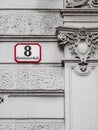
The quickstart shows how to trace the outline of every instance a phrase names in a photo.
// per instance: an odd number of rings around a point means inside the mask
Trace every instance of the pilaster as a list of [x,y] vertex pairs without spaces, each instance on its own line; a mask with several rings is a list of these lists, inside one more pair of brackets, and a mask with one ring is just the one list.
[[64,57],[62,60],[64,64],[65,68],[65,130],[97,130],[98,128],[98,116],[97,118],[98,112],[97,113],[98,104],[97,102],[98,98],[98,88],[97,90],[98,83],[97,79],[98,67],[98,30],[97,21],[98,21],[96,16],[98,16],[97,6],[97,2],[95,1],[85,0],[81,1],[81,0],[77,1],[73,1],[67,0],[69,1],[65,1],[65,9],[61,11],[61,14],[63,18],[63,26],[56,27],[57,33],[59,46],[63,48],[64,50]]

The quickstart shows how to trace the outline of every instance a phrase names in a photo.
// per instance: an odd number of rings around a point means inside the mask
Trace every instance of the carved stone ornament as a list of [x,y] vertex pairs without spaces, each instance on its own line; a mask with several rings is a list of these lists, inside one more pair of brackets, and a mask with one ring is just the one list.
[[83,73],[84,72],[87,70],[88,60],[88,58],[89,60],[94,53],[95,55],[95,50],[97,49],[98,43],[98,30],[96,27],[95,29],[93,28],[89,29],[91,28],[88,29],[84,28],[85,27],[79,29],[77,28],[70,28],[62,27],[58,27],[57,30],[58,37],[59,43],[62,46],[68,46],[71,52],[71,54],[75,56],[75,58],[79,60],[78,65],[79,63],[80,69]]
[[88,7],[86,6],[91,7],[98,7],[98,0],[65,0],[65,7],[68,8],[73,8],[86,7],[84,6]]
[[92,0],[92,6],[97,7],[98,7],[98,0]]
[[0,97],[0,105],[3,101],[4,103],[4,101],[3,97]]

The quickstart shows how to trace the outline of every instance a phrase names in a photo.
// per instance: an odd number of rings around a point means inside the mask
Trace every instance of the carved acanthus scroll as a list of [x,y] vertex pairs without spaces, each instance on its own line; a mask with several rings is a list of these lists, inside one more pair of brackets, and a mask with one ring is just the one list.
[[0,104],[4,102],[4,98],[2,97],[0,97]]
[[92,6],[97,7],[98,7],[98,0],[92,0]]
[[90,7],[98,7],[98,0],[66,0],[66,6],[64,7],[69,8],[77,8],[86,6],[87,8],[87,6]]
[[80,59],[79,60],[78,64],[80,65],[80,70],[83,72],[85,72],[87,68],[88,63],[88,59],[90,59],[93,54],[94,54],[96,49],[97,49],[98,43],[98,32],[97,34],[98,29],[88,29],[84,28],[84,27],[79,29],[73,28],[72,28],[61,27],[57,28],[58,33],[58,37],[59,43],[61,46],[69,46],[69,48],[71,52],[71,54],[75,56],[76,59]]
[[76,7],[79,7],[84,6],[88,4],[89,0],[66,0],[67,6],[67,7],[71,8],[74,7],[72,8]]

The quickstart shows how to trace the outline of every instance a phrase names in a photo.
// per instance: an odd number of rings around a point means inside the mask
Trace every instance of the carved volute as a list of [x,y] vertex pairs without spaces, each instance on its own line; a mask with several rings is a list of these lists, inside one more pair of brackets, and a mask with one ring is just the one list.
[[[98,29],[96,28],[84,28],[86,27],[78,28],[70,28],[62,27],[58,27],[57,30],[59,45],[64,47],[68,47],[70,51],[71,55],[74,55],[75,59],[78,60],[78,65],[79,63],[80,69],[83,73],[84,72],[87,70],[88,61],[90,60],[91,56],[95,54],[96,52],[96,51],[98,44]],[[69,59],[72,60],[74,59]]]
[[82,8],[86,7],[87,8],[98,7],[98,0],[64,0],[65,6],[65,8]]

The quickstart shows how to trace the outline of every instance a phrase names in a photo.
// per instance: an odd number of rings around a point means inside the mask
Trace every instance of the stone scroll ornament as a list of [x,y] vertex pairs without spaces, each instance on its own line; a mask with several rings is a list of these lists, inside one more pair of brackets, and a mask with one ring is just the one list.
[[80,67],[80,69],[83,73],[84,72],[87,70],[88,60],[92,57],[90,56],[94,55],[98,46],[98,29],[87,29],[83,27],[83,28],[78,29],[74,28],[73,30],[73,28],[59,27],[57,29],[58,38],[60,47],[61,46],[68,46],[70,50],[72,55],[75,55],[73,56],[77,59],[79,60],[77,60]]
[[4,102],[4,98],[2,97],[0,97],[0,104]]
[[65,0],[66,6],[64,7],[69,8],[77,8],[87,6],[92,7],[90,6],[97,7],[98,7],[98,0]]

